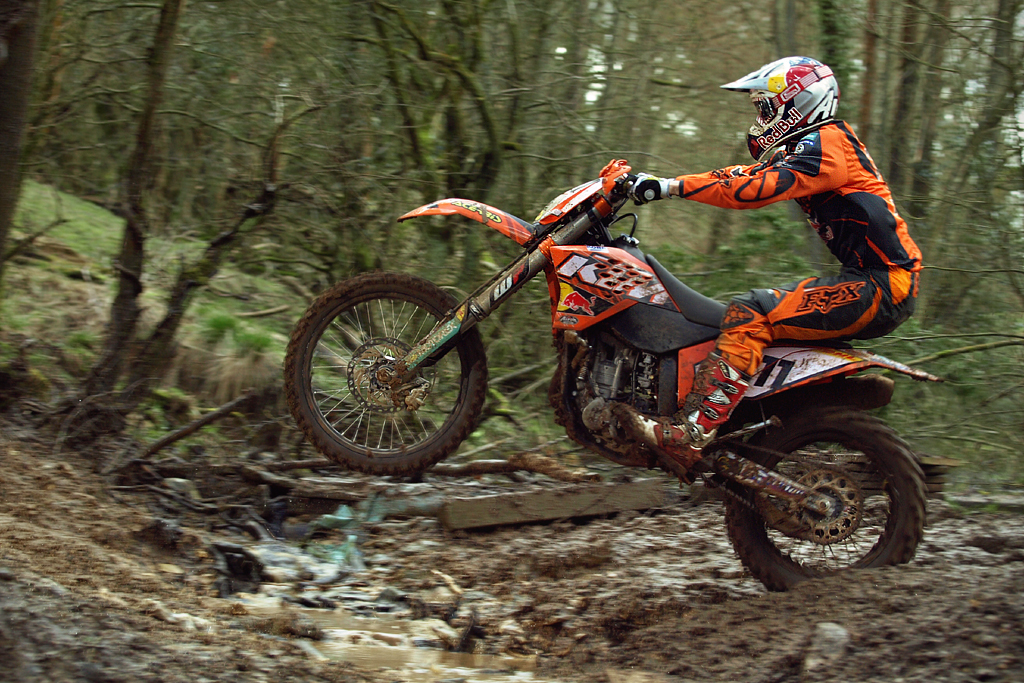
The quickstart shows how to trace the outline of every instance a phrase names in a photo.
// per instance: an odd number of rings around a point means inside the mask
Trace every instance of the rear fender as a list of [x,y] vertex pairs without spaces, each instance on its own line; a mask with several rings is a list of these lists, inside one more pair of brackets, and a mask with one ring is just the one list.
[[537,225],[529,223],[500,209],[475,201],[457,198],[447,198],[422,206],[403,215],[396,220],[400,222],[413,218],[432,215],[460,215],[485,224],[522,245],[526,245],[537,236]]
[[892,378],[876,373],[857,375],[853,374],[869,368],[877,368],[895,371],[921,381],[942,381],[940,378],[866,351],[847,349],[792,347],[769,347],[766,351],[762,367],[752,379],[750,388],[737,408],[724,431],[731,431],[749,423],[763,421],[767,416],[776,415],[785,420],[794,414],[809,407],[842,407],[864,410],[880,408],[890,403],[896,385]]
[[802,347],[769,347],[765,352],[761,367],[751,380],[749,388],[744,398],[756,400],[799,387],[843,377],[871,368],[881,368],[901,373],[920,381],[942,382],[941,378],[865,350],[849,349]]
[[841,407],[867,411],[883,407],[891,402],[895,387],[894,379],[875,373],[836,378],[813,384],[804,385],[756,399],[744,399],[730,418],[729,426],[721,431],[728,432],[740,428],[746,424],[763,421],[767,416],[779,416],[784,422],[792,415],[808,408]]

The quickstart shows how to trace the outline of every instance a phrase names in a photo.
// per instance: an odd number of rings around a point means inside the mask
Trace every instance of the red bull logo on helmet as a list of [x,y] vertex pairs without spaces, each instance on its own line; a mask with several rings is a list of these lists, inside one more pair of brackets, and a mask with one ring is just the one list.
[[803,113],[795,106],[791,108],[790,112],[784,119],[774,126],[765,134],[757,138],[757,142],[761,149],[767,150],[783,138],[783,136],[797,125],[803,119]]

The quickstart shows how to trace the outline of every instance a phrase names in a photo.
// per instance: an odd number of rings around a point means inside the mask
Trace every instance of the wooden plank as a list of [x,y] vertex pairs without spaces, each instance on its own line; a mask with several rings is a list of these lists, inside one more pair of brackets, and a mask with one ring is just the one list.
[[1020,513],[1024,512],[1024,496],[1011,494],[985,495],[972,494],[956,495],[947,494],[943,497],[947,502],[965,508],[1009,512]]
[[312,498],[327,499],[347,503],[356,503],[366,498],[366,493],[362,491],[356,491],[344,485],[332,485],[328,483],[312,482],[300,482],[292,488],[289,495],[295,498]]
[[919,454],[919,462],[924,468],[929,466],[946,468],[951,467],[956,467],[962,465],[962,461],[955,459],[941,456],[927,455]]
[[438,518],[447,529],[465,529],[491,526],[526,523],[598,515],[629,510],[643,510],[663,505],[666,497],[666,480],[654,478],[622,484],[605,484],[568,487],[538,491],[449,499],[442,504]]
[[946,476],[951,468],[961,466],[963,461],[941,456],[918,454],[918,460],[925,475],[928,494],[933,497],[944,492],[947,481]]

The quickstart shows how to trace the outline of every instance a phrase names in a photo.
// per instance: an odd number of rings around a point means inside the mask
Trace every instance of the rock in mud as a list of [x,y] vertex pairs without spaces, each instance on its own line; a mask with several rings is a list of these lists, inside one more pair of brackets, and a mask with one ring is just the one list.
[[819,680],[821,672],[826,671],[840,661],[845,655],[850,643],[850,634],[845,628],[838,624],[831,622],[822,622],[817,624],[811,638],[808,649],[803,661],[803,679],[807,681]]

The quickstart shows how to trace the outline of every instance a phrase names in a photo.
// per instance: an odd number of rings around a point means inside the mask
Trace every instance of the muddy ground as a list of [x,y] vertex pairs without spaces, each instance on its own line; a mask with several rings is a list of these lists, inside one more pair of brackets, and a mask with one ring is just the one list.
[[[225,552],[253,545],[238,498],[198,481],[203,506],[188,503],[186,494],[161,492],[158,482],[116,483],[97,474],[95,459],[55,451],[52,440],[10,424],[0,436],[0,681],[571,681],[643,682],[656,681],[1024,681],[1024,517],[1012,513],[962,512],[938,499],[931,502],[926,536],[912,564],[808,583],[787,594],[769,594],[740,567],[724,534],[720,502],[695,502],[678,489],[659,510],[479,531],[449,532],[429,515],[356,521],[349,529],[318,532],[321,549],[348,550],[343,571],[325,578],[323,568],[265,567],[262,575],[244,562],[225,573]],[[518,490],[555,485],[542,475],[466,479],[425,476],[421,483],[376,481],[414,498],[437,493],[455,496],[499,488]],[[456,649],[491,656],[452,664],[400,665],[387,653],[438,652]],[[306,531],[299,518],[288,518],[282,527],[294,537]],[[613,468],[603,470],[606,477],[636,476]],[[275,541],[284,554],[298,543]]]

